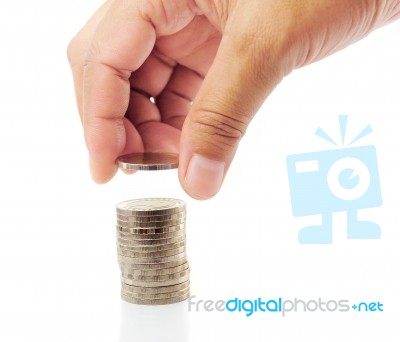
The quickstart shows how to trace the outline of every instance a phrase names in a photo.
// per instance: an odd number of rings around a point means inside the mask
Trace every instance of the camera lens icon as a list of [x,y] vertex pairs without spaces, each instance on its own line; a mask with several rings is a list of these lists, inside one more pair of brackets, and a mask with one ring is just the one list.
[[293,213],[296,216],[314,215],[323,213],[355,210],[380,206],[382,202],[375,146],[363,146],[342,149],[314,152],[287,156],[287,162]]
[[328,186],[333,195],[342,200],[347,201],[353,201],[360,198],[366,194],[370,186],[371,176],[368,168],[360,159],[349,157],[340,159],[333,163],[328,172],[327,179]]
[[305,227],[299,231],[299,243],[332,243],[332,216],[333,212],[347,211],[347,238],[352,239],[379,239],[381,234],[380,226],[371,221],[359,221],[357,214],[360,209],[372,208],[382,206],[382,200],[375,146],[354,147],[292,155],[287,156],[287,164],[292,206],[293,216],[322,215],[322,225]]

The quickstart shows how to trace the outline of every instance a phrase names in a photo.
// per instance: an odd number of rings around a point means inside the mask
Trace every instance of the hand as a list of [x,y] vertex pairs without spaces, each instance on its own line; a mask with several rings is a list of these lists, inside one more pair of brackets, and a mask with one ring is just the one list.
[[92,176],[97,183],[107,182],[117,170],[115,159],[122,154],[145,151],[159,151],[180,152],[179,176],[182,186],[190,196],[200,199],[210,198],[217,193],[248,125],[262,103],[282,79],[295,69],[320,59],[362,38],[374,29],[399,17],[400,0],[279,0],[109,0],[95,14],[69,45],[68,54],[73,73],[78,107],[84,130],[86,143],[89,151]]

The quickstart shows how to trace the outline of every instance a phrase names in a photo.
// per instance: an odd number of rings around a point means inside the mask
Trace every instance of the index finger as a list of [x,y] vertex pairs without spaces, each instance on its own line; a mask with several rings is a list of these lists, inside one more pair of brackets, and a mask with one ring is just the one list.
[[129,1],[127,6],[122,6],[120,2],[114,2],[99,24],[92,40],[85,62],[83,78],[83,91],[82,98],[83,124],[86,143],[88,147],[92,177],[96,182],[103,183],[109,180],[117,170],[115,160],[124,149],[127,141],[126,131],[123,119],[129,104],[130,85],[129,80],[131,73],[139,68],[150,54],[155,44],[156,34],[151,22],[143,18],[135,1]]

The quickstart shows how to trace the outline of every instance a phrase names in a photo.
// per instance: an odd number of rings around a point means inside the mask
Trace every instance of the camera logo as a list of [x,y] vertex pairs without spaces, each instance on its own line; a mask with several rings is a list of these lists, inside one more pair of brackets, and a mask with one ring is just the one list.
[[[332,213],[342,211],[347,211],[347,239],[379,239],[381,235],[381,230],[378,224],[368,221],[359,221],[357,217],[357,210],[382,206],[381,190],[380,186],[376,150],[374,146],[344,147],[348,116],[339,116],[339,121],[341,136],[341,147],[337,149],[293,155],[287,156],[287,166],[291,196],[292,209],[294,216],[322,215],[322,225],[302,228],[299,232],[298,241],[303,244],[327,244],[332,243]],[[368,124],[348,145],[350,146],[372,132],[372,128]],[[318,128],[315,134],[330,143],[339,146],[323,129]]]

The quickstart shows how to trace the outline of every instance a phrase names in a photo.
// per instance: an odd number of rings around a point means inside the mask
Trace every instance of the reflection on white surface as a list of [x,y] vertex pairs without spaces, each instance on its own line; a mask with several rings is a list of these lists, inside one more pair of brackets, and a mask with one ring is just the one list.
[[136,305],[121,301],[122,311],[122,321],[119,342],[170,342],[189,342],[189,314],[187,301],[169,305],[148,306],[144,305]]

